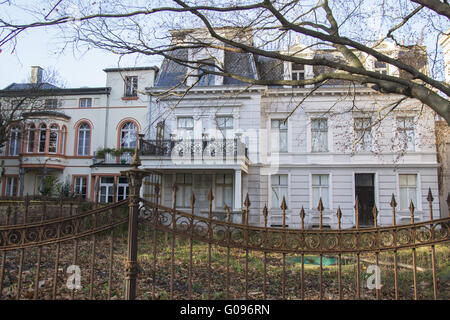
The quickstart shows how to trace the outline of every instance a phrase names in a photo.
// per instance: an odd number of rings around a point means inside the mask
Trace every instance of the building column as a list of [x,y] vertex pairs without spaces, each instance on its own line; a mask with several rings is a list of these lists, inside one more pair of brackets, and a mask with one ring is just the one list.
[[241,210],[242,198],[241,200],[242,188],[242,179],[241,170],[239,169],[240,170],[235,170],[234,185],[234,206],[233,210],[235,211],[239,211]]

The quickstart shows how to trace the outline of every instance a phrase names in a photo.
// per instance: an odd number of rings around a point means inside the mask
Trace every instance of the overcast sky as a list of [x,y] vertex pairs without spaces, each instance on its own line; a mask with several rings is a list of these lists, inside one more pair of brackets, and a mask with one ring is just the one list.
[[[63,80],[65,80],[67,87],[81,87],[85,86],[94,87],[105,86],[106,80],[106,74],[102,70],[108,67],[118,67],[119,59],[118,55],[103,50],[95,49],[85,52],[74,52],[70,49],[66,49],[62,54],[60,51],[64,44],[58,38],[58,28],[38,28],[36,29],[27,31],[19,36],[15,51],[11,53],[11,48],[1,48],[0,57],[0,89],[3,89],[10,84],[14,82],[18,83],[28,81],[30,74],[31,66],[37,65],[46,68],[50,67],[57,70]],[[158,61],[150,61],[130,56],[119,61],[121,67],[138,65],[142,66],[159,65]],[[15,20],[20,20],[21,11],[3,4],[1,9],[7,9]]]

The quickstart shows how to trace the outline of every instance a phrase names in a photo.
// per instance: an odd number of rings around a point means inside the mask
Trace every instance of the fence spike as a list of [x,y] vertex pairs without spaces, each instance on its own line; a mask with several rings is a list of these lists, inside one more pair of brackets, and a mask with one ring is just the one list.
[[224,207],[226,214],[226,221],[229,222],[230,222],[230,212],[229,207],[225,204],[224,203]]
[[377,221],[378,211],[375,203],[372,211],[372,212],[374,220],[374,226],[377,227]]
[[286,210],[287,208],[286,199],[285,201],[285,196],[283,196],[282,202],[280,207],[282,210]]
[[390,205],[392,208],[395,208],[397,205],[394,194],[393,192],[392,195]]
[[338,229],[342,228],[341,227],[341,223],[342,213],[340,207],[339,205],[336,213],[338,221]]
[[195,204],[196,199],[194,193],[192,192],[190,199],[191,204],[191,208],[193,208]]
[[251,203],[249,199],[249,196],[247,192],[244,204],[246,208],[250,207]]
[[263,211],[264,221],[264,227],[267,227],[267,222],[268,210],[267,205],[264,205]]
[[304,225],[305,211],[303,205],[300,211],[301,224],[301,228],[302,230],[304,229]]
[[324,207],[323,205],[322,198],[320,197],[317,209],[320,211],[323,211]]
[[213,192],[212,193],[212,188],[210,188],[208,195],[208,199],[211,203],[214,199]]
[[410,203],[409,208],[411,215],[411,223],[414,223],[414,215],[415,207],[411,199]]
[[432,202],[434,199],[432,195],[431,188],[429,188],[428,193],[427,200],[428,202]]

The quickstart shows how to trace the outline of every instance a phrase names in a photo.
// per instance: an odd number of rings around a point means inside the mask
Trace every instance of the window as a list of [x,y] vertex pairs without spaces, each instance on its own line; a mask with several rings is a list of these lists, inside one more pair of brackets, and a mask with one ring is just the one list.
[[190,207],[190,199],[192,192],[192,174],[186,173],[177,173],[176,176],[176,183],[178,188],[176,194],[176,205],[177,207],[186,208]]
[[401,117],[397,118],[397,127],[399,138],[400,145],[403,150],[408,151],[414,151],[415,147],[414,130],[414,119],[411,117]]
[[386,75],[387,73],[387,64],[385,62],[375,61],[374,64],[374,71],[378,73]]
[[165,121],[159,121],[156,127],[156,140],[157,142],[161,142],[164,138],[164,135]]
[[177,120],[178,135],[182,138],[185,139],[193,139],[194,124],[193,119],[192,117],[179,117]]
[[11,156],[15,156],[19,155],[20,149],[20,128],[17,126],[13,127],[12,127],[10,131],[9,148],[9,155]]
[[101,177],[100,180],[100,186],[99,191],[100,189],[99,198],[99,202],[102,203],[109,203],[113,202],[114,192],[114,177]]
[[288,145],[287,141],[288,137],[288,132],[287,123],[282,120],[272,120],[271,123],[271,146],[272,152],[287,152],[288,150]]
[[45,108],[48,109],[56,109],[58,105],[58,100],[56,99],[46,99],[45,102]]
[[60,147],[60,154],[65,154],[65,141],[67,132],[66,127],[63,126],[61,130]]
[[328,152],[328,126],[327,119],[312,119],[311,122],[311,150],[313,152]]
[[92,107],[92,98],[81,98],[79,102],[79,107],[82,108],[88,108]]
[[214,74],[206,73],[208,71],[215,71],[214,62],[215,61],[209,60],[202,62],[205,63],[209,63],[207,64],[201,64],[200,63],[198,72],[201,77],[198,82],[199,87],[200,86],[211,86],[215,84],[215,76]]
[[117,201],[120,201],[125,199],[128,198],[129,193],[128,180],[126,177],[120,177],[118,178],[117,195]]
[[48,152],[51,153],[55,153],[57,152],[58,138],[58,133],[59,129],[57,125],[51,125],[50,129],[49,140]]
[[283,197],[285,197],[286,204],[288,201],[288,175],[274,175],[271,177],[272,197],[272,202],[271,204],[272,208],[281,208]]
[[30,125],[28,129],[28,133],[27,152],[29,153],[33,153],[34,151],[35,142],[36,128],[34,124],[30,124]]
[[143,195],[145,199],[151,202],[155,203],[156,201],[156,186],[158,183],[159,187],[158,202],[160,205],[161,201],[161,195],[162,185],[161,183],[162,179],[162,175],[158,174],[152,174],[146,177],[145,176],[143,183],[144,187],[144,191]]
[[399,180],[400,202],[400,210],[408,210],[411,200],[416,208],[417,208],[417,174],[399,174]]
[[6,196],[17,196],[17,191],[18,181],[17,177],[8,176],[7,178],[6,176],[5,195]]
[[233,117],[229,116],[222,116],[216,118],[217,124],[217,128],[220,133],[220,134],[223,139],[232,139],[233,127]]
[[91,128],[88,123],[83,123],[79,126],[78,131],[78,138],[77,155],[80,156],[88,156],[90,151],[90,144]]
[[121,138],[120,143],[121,141],[120,147],[123,148],[130,148],[134,149],[136,148],[137,138],[137,129],[136,125],[132,122],[127,122],[122,126],[121,131]]
[[226,205],[230,208],[232,208],[233,192],[232,193],[233,187],[233,179],[232,174],[216,174],[215,193],[215,202],[216,208],[221,209]]
[[42,153],[45,152],[46,146],[47,128],[48,127],[44,124],[41,124],[39,131],[39,147],[38,152]]
[[[292,63],[292,72],[291,77],[292,75],[292,80],[304,80],[305,78],[305,66],[302,64]],[[294,88],[297,88],[304,87],[303,85],[295,85]]]
[[81,177],[75,177],[74,180],[74,188],[73,193],[78,196],[79,195],[84,199],[86,199],[87,191],[87,177],[83,177],[79,176]]
[[356,136],[357,145],[356,146],[357,151],[367,151],[367,152],[371,151],[372,145],[371,123],[371,119],[369,118],[355,118],[354,121],[354,128]]
[[312,177],[312,208],[315,209],[318,207],[319,201],[321,197],[322,199],[322,203],[325,209],[330,207],[329,202],[329,175],[327,174],[321,175],[323,174],[313,174]]
[[137,96],[138,81],[138,77],[136,76],[125,77],[125,96],[130,97]]

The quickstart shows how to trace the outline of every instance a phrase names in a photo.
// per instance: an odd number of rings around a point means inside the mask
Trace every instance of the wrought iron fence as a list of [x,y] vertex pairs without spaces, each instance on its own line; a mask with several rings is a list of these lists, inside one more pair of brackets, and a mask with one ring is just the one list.
[[[133,159],[134,168],[126,172],[130,186],[130,197],[124,201],[86,210],[79,204],[65,204],[61,201],[51,204],[47,201],[33,203],[27,198],[22,202],[11,202],[4,205],[6,215],[0,226],[0,298],[5,299],[187,299],[372,299],[449,299],[450,284],[441,273],[448,269],[450,230],[450,218],[433,220],[433,198],[430,191],[428,198],[430,220],[415,223],[415,207],[410,205],[410,224],[396,225],[395,219],[397,203],[392,196],[393,225],[380,227],[377,222],[378,209],[373,207],[374,225],[370,228],[360,228],[357,217],[359,209],[358,198],[355,207],[356,228],[341,229],[342,210],[337,210],[337,229],[324,229],[322,224],[323,204],[318,201],[319,229],[305,229],[305,210],[298,212],[301,223],[299,229],[286,228],[286,200],[281,201],[282,227],[267,227],[268,208],[263,208],[264,226],[249,225],[250,198],[246,195],[242,223],[231,223],[229,207],[225,207],[226,219],[221,221],[213,217],[212,210],[214,195],[209,191],[207,215],[199,216],[194,214],[196,199],[192,193],[190,213],[176,209],[176,184],[173,189],[173,208],[158,205],[159,185],[155,186],[156,199],[151,202],[138,197],[143,177],[149,173],[138,168],[138,160]],[[42,212],[39,219],[30,220],[30,208]],[[374,270],[375,281],[370,282],[368,269]],[[14,223],[11,219],[14,214],[21,216]],[[369,282],[376,286],[368,288]]]

